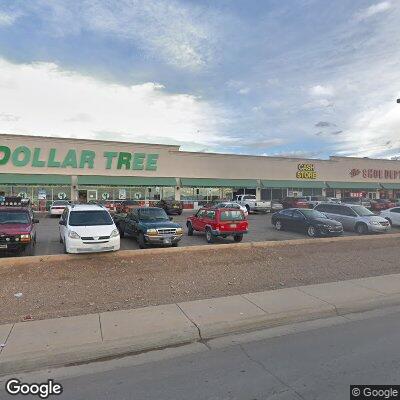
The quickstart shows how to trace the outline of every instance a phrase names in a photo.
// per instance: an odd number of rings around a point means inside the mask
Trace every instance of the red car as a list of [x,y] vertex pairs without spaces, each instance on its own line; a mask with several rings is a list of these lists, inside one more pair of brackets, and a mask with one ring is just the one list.
[[194,231],[205,232],[207,242],[212,244],[217,237],[221,237],[225,238],[229,236],[233,236],[235,242],[239,242],[243,240],[243,235],[248,232],[248,222],[242,210],[226,208],[201,208],[196,214],[187,218],[188,235],[192,237]]
[[116,209],[116,213],[128,213],[135,208],[136,208],[139,206],[138,201],[132,200],[125,200],[118,203],[117,202]]
[[8,253],[8,252],[21,254],[26,256],[33,255],[36,242],[36,225],[39,221],[34,216],[29,204],[24,203],[24,199],[16,197],[5,197],[0,203],[0,254]]
[[291,208],[311,208],[308,199],[305,197],[286,197],[282,200],[282,204],[284,209]]
[[387,199],[379,199],[375,200],[372,200],[371,203],[371,210],[375,211],[379,211],[395,207],[395,203],[394,203]]

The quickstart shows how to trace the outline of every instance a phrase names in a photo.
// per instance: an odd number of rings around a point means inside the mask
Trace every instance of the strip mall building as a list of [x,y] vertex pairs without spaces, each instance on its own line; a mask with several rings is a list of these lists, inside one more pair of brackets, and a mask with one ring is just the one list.
[[18,195],[31,198],[33,202],[42,206],[56,199],[65,199],[77,201],[133,199],[147,203],[161,198],[181,200],[189,208],[196,204],[218,198],[228,199],[239,193],[255,194],[258,199],[281,199],[286,196],[325,195],[334,197],[365,196],[371,198],[400,198],[400,161],[363,158],[331,157],[327,160],[203,153],[180,151],[179,146],[105,141],[98,141],[30,136],[22,136],[2,134],[0,138],[0,193],[4,195]]

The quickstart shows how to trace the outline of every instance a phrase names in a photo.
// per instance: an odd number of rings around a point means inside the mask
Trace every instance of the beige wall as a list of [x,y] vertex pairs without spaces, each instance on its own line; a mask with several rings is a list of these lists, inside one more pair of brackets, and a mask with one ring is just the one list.
[[[214,178],[247,179],[295,180],[299,163],[312,163],[316,174],[316,180],[320,181],[367,182],[400,182],[400,161],[332,157],[330,160],[314,160],[253,156],[227,155],[188,152],[180,151],[178,146],[171,146],[82,140],[6,135],[0,135],[0,145],[10,147],[12,151],[16,147],[24,145],[32,149],[39,146],[42,150],[42,158],[46,159],[50,148],[57,148],[58,159],[62,159],[69,149],[74,149],[78,152],[85,150],[92,150],[96,152],[95,169],[88,169],[34,168],[29,165],[25,167],[13,167],[10,161],[7,165],[0,165],[0,173],[26,173],[80,175],[139,176]],[[113,169],[106,169],[103,155],[105,151],[155,153],[159,154],[157,171],[150,171],[116,170],[115,159]],[[382,175],[375,177],[363,177],[363,170],[380,170]],[[353,169],[361,170],[358,175],[351,177],[349,172]],[[391,177],[385,175],[384,170],[397,171],[397,175],[393,172]]]

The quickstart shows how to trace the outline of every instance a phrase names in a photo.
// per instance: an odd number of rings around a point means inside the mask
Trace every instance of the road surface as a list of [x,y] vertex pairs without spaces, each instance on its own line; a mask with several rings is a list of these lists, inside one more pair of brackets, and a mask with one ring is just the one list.
[[[46,372],[47,377],[52,376],[64,386],[63,395],[52,398],[63,400],[223,400],[259,400],[263,399],[278,400],[312,399],[329,400],[349,399],[349,384],[399,384],[400,380],[400,312],[398,307],[390,314],[384,311],[355,315],[350,322],[339,317],[329,320],[321,320],[302,324],[314,327],[298,332],[234,345],[224,346],[209,350],[203,345],[203,350],[172,358],[158,358],[152,353],[87,365]],[[21,377],[25,381],[43,379],[38,373]],[[0,399],[12,398],[7,395],[0,390]],[[301,323],[293,326],[293,332]],[[4,380],[0,384],[4,389]]]

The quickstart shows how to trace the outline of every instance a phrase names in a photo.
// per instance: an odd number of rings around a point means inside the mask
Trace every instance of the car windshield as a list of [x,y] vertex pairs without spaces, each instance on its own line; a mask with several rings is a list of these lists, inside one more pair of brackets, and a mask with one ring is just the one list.
[[145,221],[165,221],[169,220],[168,216],[167,215],[163,209],[154,208],[150,208],[148,209],[140,209],[139,214],[140,220]]
[[54,201],[53,204],[53,206],[61,206],[70,204],[68,202],[68,201]]
[[0,224],[27,224],[31,221],[27,212],[9,211],[3,211],[1,212],[0,213]]
[[245,218],[242,212],[238,210],[226,210],[222,211],[221,210],[220,219],[222,221],[241,221],[245,219]]
[[309,209],[310,210],[305,209],[300,211],[308,218],[315,219],[327,219],[327,216],[324,214],[318,211]]
[[71,211],[69,218],[69,225],[74,226],[89,226],[108,225],[112,225],[113,221],[110,215],[107,211],[99,210],[87,210],[83,211]]
[[351,208],[355,211],[357,215],[362,216],[367,216],[374,215],[373,212],[372,212],[363,206],[352,206]]

